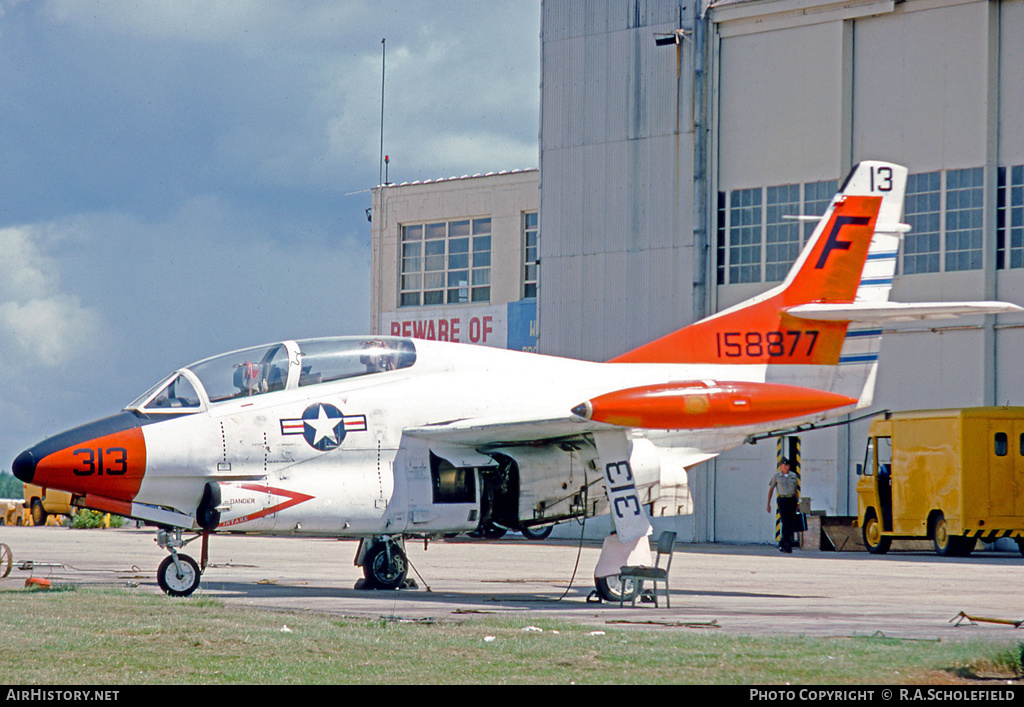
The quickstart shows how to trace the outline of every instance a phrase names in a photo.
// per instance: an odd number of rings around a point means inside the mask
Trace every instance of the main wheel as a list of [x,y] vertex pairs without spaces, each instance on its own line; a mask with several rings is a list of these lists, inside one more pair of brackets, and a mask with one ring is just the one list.
[[605,577],[595,577],[595,587],[600,597],[605,601],[617,603],[621,601],[632,601],[639,591],[639,583],[632,579],[622,581],[618,574]]
[[534,528],[524,527],[520,529],[520,533],[526,538],[530,540],[543,540],[547,538],[551,535],[554,525],[548,525]]
[[167,595],[178,597],[185,597],[190,595],[198,588],[201,578],[201,573],[195,560],[186,554],[179,553],[178,558],[183,573],[179,576],[172,556],[166,557],[160,564],[157,574],[157,580],[160,587]]
[[368,584],[375,589],[393,590],[399,588],[405,581],[408,569],[408,564],[403,551],[396,543],[379,542],[372,546],[366,554],[363,564],[364,576]]
[[868,509],[865,514],[862,530],[863,541],[869,553],[874,554],[884,554],[890,549],[891,543],[891,537],[884,536],[882,532],[882,526],[877,517],[874,509]]

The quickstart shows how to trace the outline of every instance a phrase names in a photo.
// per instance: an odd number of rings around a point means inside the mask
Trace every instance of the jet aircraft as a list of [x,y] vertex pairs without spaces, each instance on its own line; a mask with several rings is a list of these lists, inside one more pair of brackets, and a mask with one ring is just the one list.
[[[58,434],[21,453],[11,465],[16,478],[73,493],[76,505],[140,520],[157,527],[157,541],[169,554],[158,568],[158,584],[170,595],[185,596],[196,590],[206,566],[208,537],[218,531],[363,539],[356,558],[370,587],[393,590],[406,580],[405,539],[501,528],[533,532],[560,521],[611,513],[617,536],[605,552],[613,557],[646,545],[651,526],[647,505],[656,500],[661,484],[759,433],[819,422],[872,404],[883,321],[1022,311],[1018,306],[997,302],[900,304],[888,302],[901,236],[910,228],[900,223],[907,170],[899,165],[872,161],[858,164],[831,202],[785,280],[767,292],[605,362],[590,362],[459,344],[380,336],[289,340],[215,356],[177,370],[113,416]],[[604,575],[596,579],[601,595],[613,600],[621,590]],[[179,550],[202,537],[201,564]]]

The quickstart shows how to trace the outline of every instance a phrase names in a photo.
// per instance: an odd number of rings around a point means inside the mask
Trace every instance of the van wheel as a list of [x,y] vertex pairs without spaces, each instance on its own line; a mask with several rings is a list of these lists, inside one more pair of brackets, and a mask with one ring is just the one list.
[[932,526],[931,533],[936,554],[944,557],[953,555],[951,544],[952,538],[949,536],[946,522],[942,513],[939,513],[932,522]]
[[868,509],[865,514],[862,530],[863,541],[869,553],[874,554],[884,554],[890,549],[891,543],[891,537],[884,536],[882,532],[882,525],[878,520],[874,509]]
[[948,525],[945,520],[943,514],[939,511],[932,524],[932,538],[936,554],[945,557],[961,557],[968,556],[974,548],[978,539],[952,535],[948,532]]
[[43,507],[40,499],[36,498],[31,501],[30,509],[33,525],[37,526],[41,526],[45,525],[48,516]]

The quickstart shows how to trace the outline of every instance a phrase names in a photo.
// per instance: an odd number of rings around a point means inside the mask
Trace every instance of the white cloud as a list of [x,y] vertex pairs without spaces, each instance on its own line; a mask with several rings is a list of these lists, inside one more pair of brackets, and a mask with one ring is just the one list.
[[12,344],[17,346],[26,365],[30,361],[42,367],[61,367],[95,348],[98,338],[102,337],[102,320],[98,313],[82,305],[78,297],[71,295],[58,294],[45,299],[34,299],[21,304],[11,301],[0,304],[0,330],[4,333],[8,348]]
[[0,229],[0,251],[5,255],[0,261],[0,356],[9,370],[14,372],[31,367],[61,367],[94,349],[97,338],[102,338],[105,327],[101,316],[93,309],[83,306],[79,297],[59,291],[58,262],[51,256],[44,254],[40,245],[64,243],[75,234],[71,231],[62,234],[48,227],[21,226]]
[[391,157],[391,181],[407,181],[536,166],[539,68],[539,0],[482,3],[477,0],[222,0],[0,0],[0,126],[8,144],[0,183],[0,403],[0,453],[20,450],[43,435],[115,411],[173,368],[231,348],[288,338],[365,332],[369,324],[369,187],[376,184],[379,146],[381,38],[387,37],[388,61],[385,148]]
[[41,257],[32,237],[38,233],[29,227],[12,227],[0,229],[0,253],[4,254],[0,261],[0,302],[21,298],[32,298],[40,296],[52,289],[55,278],[52,262]]
[[104,0],[100,2],[83,2],[79,0],[47,0],[46,9],[54,21],[109,35],[212,46],[230,46],[252,56],[259,56],[282,49],[311,51],[344,42],[360,34],[381,15],[379,4],[365,0],[330,0],[295,2],[288,0],[157,0]]

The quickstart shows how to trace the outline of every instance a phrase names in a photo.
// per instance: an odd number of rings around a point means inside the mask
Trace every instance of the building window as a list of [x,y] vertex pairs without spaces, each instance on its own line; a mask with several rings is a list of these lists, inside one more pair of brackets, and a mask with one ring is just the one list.
[[997,269],[1012,268],[1024,268],[1024,164],[1008,168],[1000,167],[998,173],[997,206]]
[[798,256],[801,248],[816,226],[817,222],[807,222],[802,230],[798,215],[822,216],[839,187],[837,179],[817,182],[718,192],[716,247],[717,266],[716,277],[718,285],[784,280]]
[[539,255],[539,220],[537,212],[528,212],[523,214],[523,262],[523,283],[522,294],[523,298],[536,298],[538,289],[540,256]]
[[729,220],[729,263],[728,274],[730,283],[749,283],[761,281],[762,221],[762,188],[734,190],[730,195]]
[[800,213],[800,189],[798,184],[767,187],[765,250],[765,281],[780,281],[784,279],[800,250],[800,235],[799,222],[786,216],[793,216]]
[[978,168],[951,170],[946,173],[946,204],[945,223],[946,227],[945,244],[945,268],[947,272],[982,269],[983,168]]
[[402,226],[401,262],[399,306],[422,306],[476,302],[489,302],[490,296],[491,218],[480,218]]
[[908,274],[935,272],[940,270],[941,172],[908,175],[905,200],[905,221],[912,228],[904,239],[903,273]]
[[[828,180],[804,184],[804,203],[803,214],[810,216],[823,216],[838,190],[838,180]],[[817,222],[805,222],[803,238],[805,244],[817,226]]]

